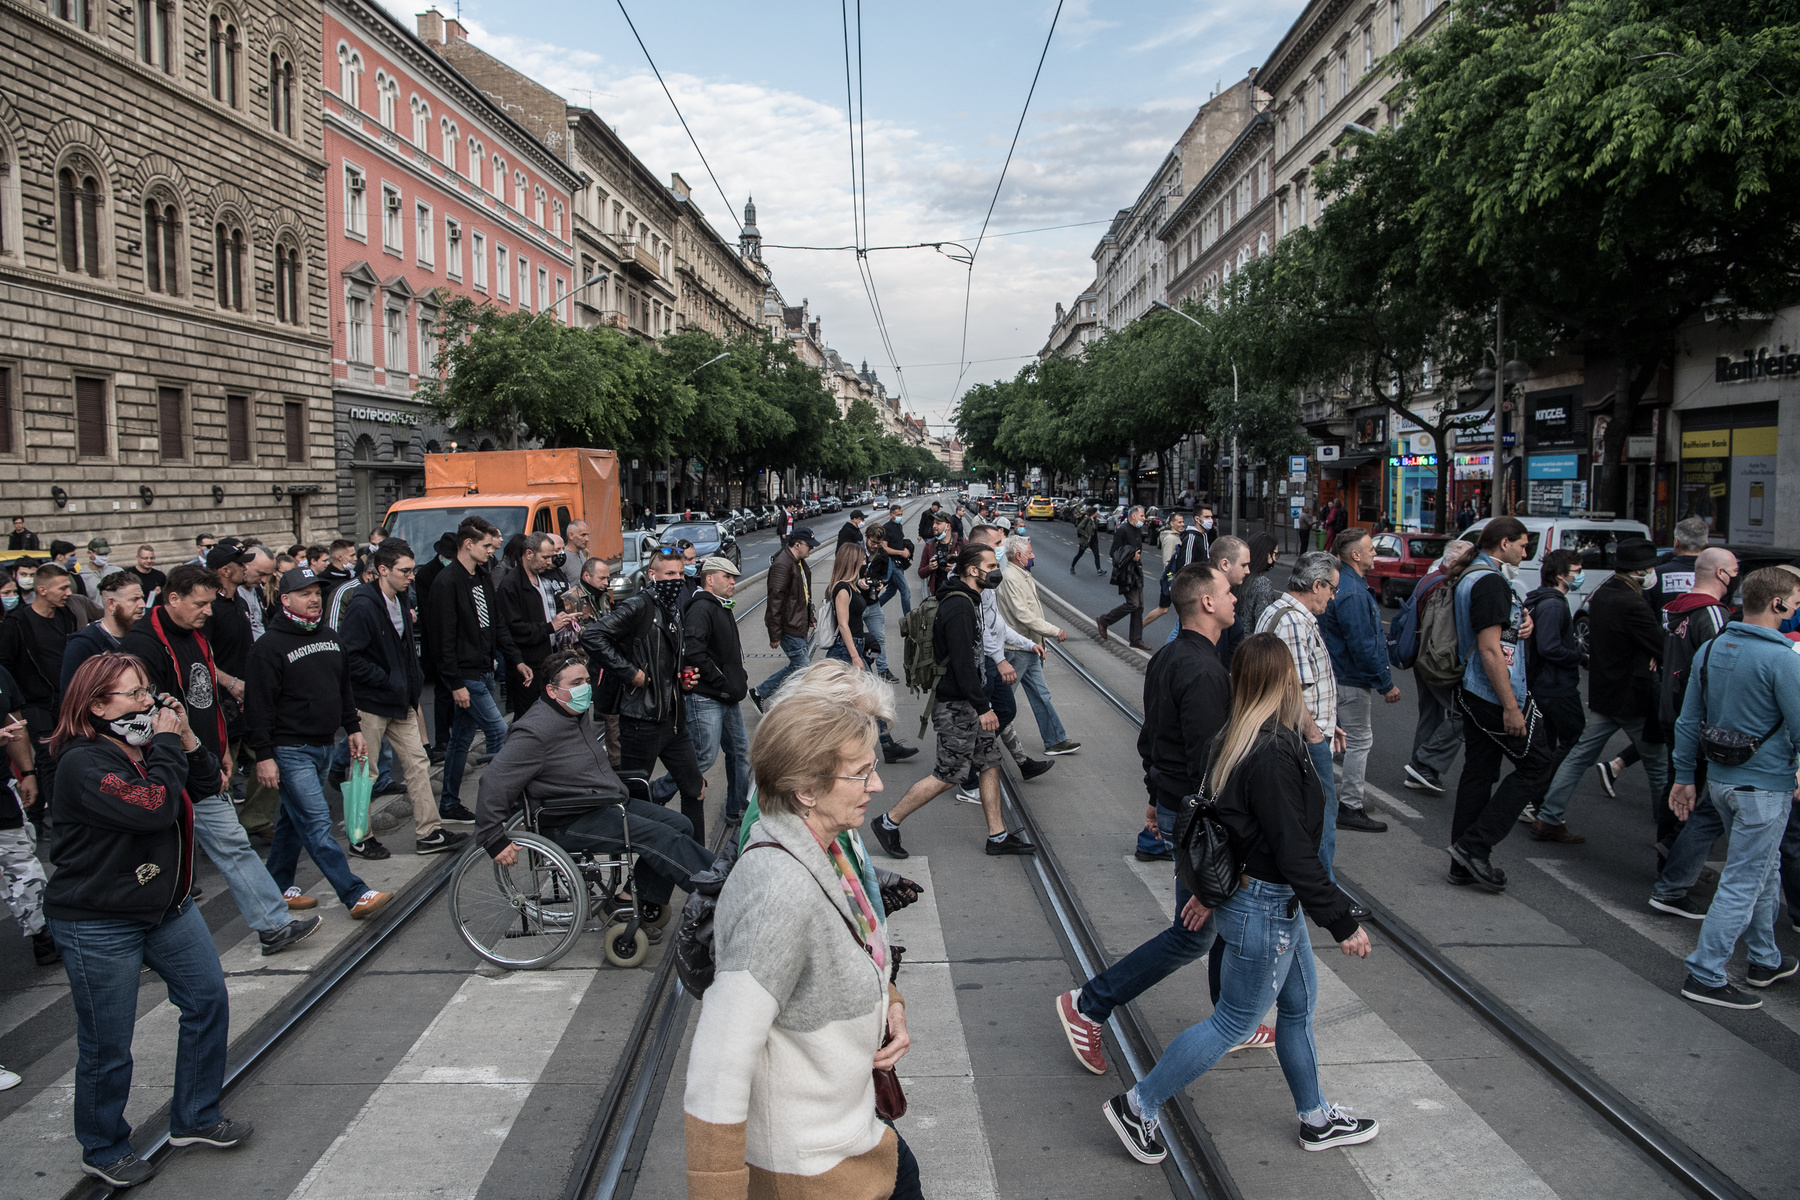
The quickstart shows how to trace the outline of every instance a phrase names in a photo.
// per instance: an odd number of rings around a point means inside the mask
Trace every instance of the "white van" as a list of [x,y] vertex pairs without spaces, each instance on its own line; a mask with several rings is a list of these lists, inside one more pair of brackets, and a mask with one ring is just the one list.
[[[1519,517],[1528,534],[1527,551],[1513,586],[1522,598],[1541,585],[1541,572],[1545,557],[1554,549],[1573,549],[1582,553],[1584,579],[1582,589],[1568,593],[1576,638],[1586,647],[1589,627],[1587,606],[1593,592],[1613,574],[1612,566],[1619,539],[1635,536],[1650,539],[1648,526],[1633,520],[1572,516],[1568,517]],[[1462,537],[1475,542],[1490,519],[1485,518],[1472,524]]]

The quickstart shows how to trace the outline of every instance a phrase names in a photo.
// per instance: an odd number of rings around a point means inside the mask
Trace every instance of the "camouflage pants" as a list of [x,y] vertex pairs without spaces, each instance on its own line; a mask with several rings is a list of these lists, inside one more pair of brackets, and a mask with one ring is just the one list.
[[47,877],[35,854],[36,834],[28,821],[22,828],[0,830],[0,888],[4,888],[6,903],[29,937],[46,929],[43,900]]

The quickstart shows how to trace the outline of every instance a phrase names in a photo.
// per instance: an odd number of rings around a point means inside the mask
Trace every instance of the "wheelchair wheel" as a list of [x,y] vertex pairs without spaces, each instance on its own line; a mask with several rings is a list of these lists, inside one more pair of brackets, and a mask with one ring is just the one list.
[[524,831],[512,831],[518,859],[512,867],[502,867],[477,848],[460,861],[451,880],[450,909],[459,934],[476,953],[488,961],[510,969],[533,969],[547,966],[563,956],[579,938],[588,920],[587,886],[568,854],[547,837]]
[[624,935],[629,922],[622,920],[609,925],[604,932],[605,941],[604,952],[607,961],[621,968],[632,968],[641,964],[648,955],[649,941],[644,929],[640,928],[628,940]]
[[674,911],[670,903],[653,906],[642,902],[639,908],[644,909],[655,908],[657,911],[655,916],[644,921],[646,925],[659,930],[666,928],[671,921]]

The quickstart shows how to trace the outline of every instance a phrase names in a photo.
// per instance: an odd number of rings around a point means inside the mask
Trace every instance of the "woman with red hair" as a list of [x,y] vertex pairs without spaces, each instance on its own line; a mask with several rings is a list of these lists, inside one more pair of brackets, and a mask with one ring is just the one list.
[[219,1106],[226,1057],[229,1007],[220,961],[205,921],[190,897],[194,851],[192,808],[184,791],[188,779],[217,780],[220,765],[190,729],[185,710],[172,696],[152,694],[143,664],[133,655],[107,651],[85,661],[66,688],[50,749],[59,759],[54,798],[53,874],[45,894],[46,914],[70,980],[79,1027],[73,1122],[83,1150],[82,1171],[120,1188],[148,1180],[156,1168],[135,1157],[124,1112],[132,1078],[131,1048],[141,968],[147,964],[165,981],[169,1000],[181,1013],[170,1128],[172,1145],[234,1146],[250,1134],[249,1124],[223,1119]]

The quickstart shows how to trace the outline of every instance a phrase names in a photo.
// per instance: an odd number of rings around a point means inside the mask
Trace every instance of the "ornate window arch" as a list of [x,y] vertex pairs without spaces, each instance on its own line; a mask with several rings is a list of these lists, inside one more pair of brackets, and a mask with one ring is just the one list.
[[378,102],[378,121],[385,128],[391,131],[396,130],[396,114],[398,87],[397,82],[382,69],[377,69],[375,80]]
[[181,54],[179,43],[181,24],[175,0],[135,0],[135,31],[138,58],[140,62],[171,74],[175,73]]
[[229,8],[220,7],[215,9],[209,19],[208,81],[211,98],[233,108],[240,107],[243,85],[243,37],[236,17]]
[[560,238],[563,232],[564,207],[562,201],[558,199],[552,203],[552,215],[551,232]]
[[341,41],[336,49],[340,69],[339,74],[338,94],[343,103],[352,108],[360,108],[360,78],[364,71],[364,65],[360,52],[353,49]]
[[269,58],[269,77],[268,81],[269,117],[272,130],[291,139],[294,135],[295,69],[293,56],[285,45],[271,46]]
[[306,326],[307,305],[305,260],[298,235],[290,229],[284,228],[276,231],[273,247],[275,266],[275,317],[278,322],[293,326]]
[[524,171],[514,171],[513,207],[523,215],[526,211],[528,192],[528,182]]
[[482,178],[485,149],[483,143],[471,136],[468,140],[468,154],[467,158],[468,176],[471,182],[479,189],[482,185]]
[[64,272],[102,278],[109,273],[112,249],[106,216],[109,189],[107,175],[97,161],[85,150],[77,149],[65,156],[57,168],[58,208],[57,226],[59,261]]
[[412,141],[417,150],[428,153],[428,146],[430,111],[429,104],[415,94],[410,97],[409,104],[412,115]]
[[219,309],[238,312],[247,312],[246,288],[247,276],[253,265],[250,260],[249,241],[246,233],[247,223],[235,210],[221,208],[214,218],[214,252],[213,269],[216,301]]
[[146,188],[142,205],[142,238],[145,286],[148,291],[173,296],[184,295],[187,290],[186,278],[187,254],[186,228],[179,198],[173,188],[160,182]]
[[448,171],[455,172],[457,168],[459,141],[459,132],[457,124],[445,117],[440,119],[441,141],[441,160]]
[[503,203],[505,202],[505,196],[507,177],[507,165],[504,159],[496,153],[492,158],[493,184],[493,195]]
[[20,169],[16,146],[7,130],[5,123],[0,121],[0,259],[18,259],[22,252],[22,216],[19,180]]
[[547,195],[543,187],[536,187],[534,191],[534,218],[539,227],[548,228]]

